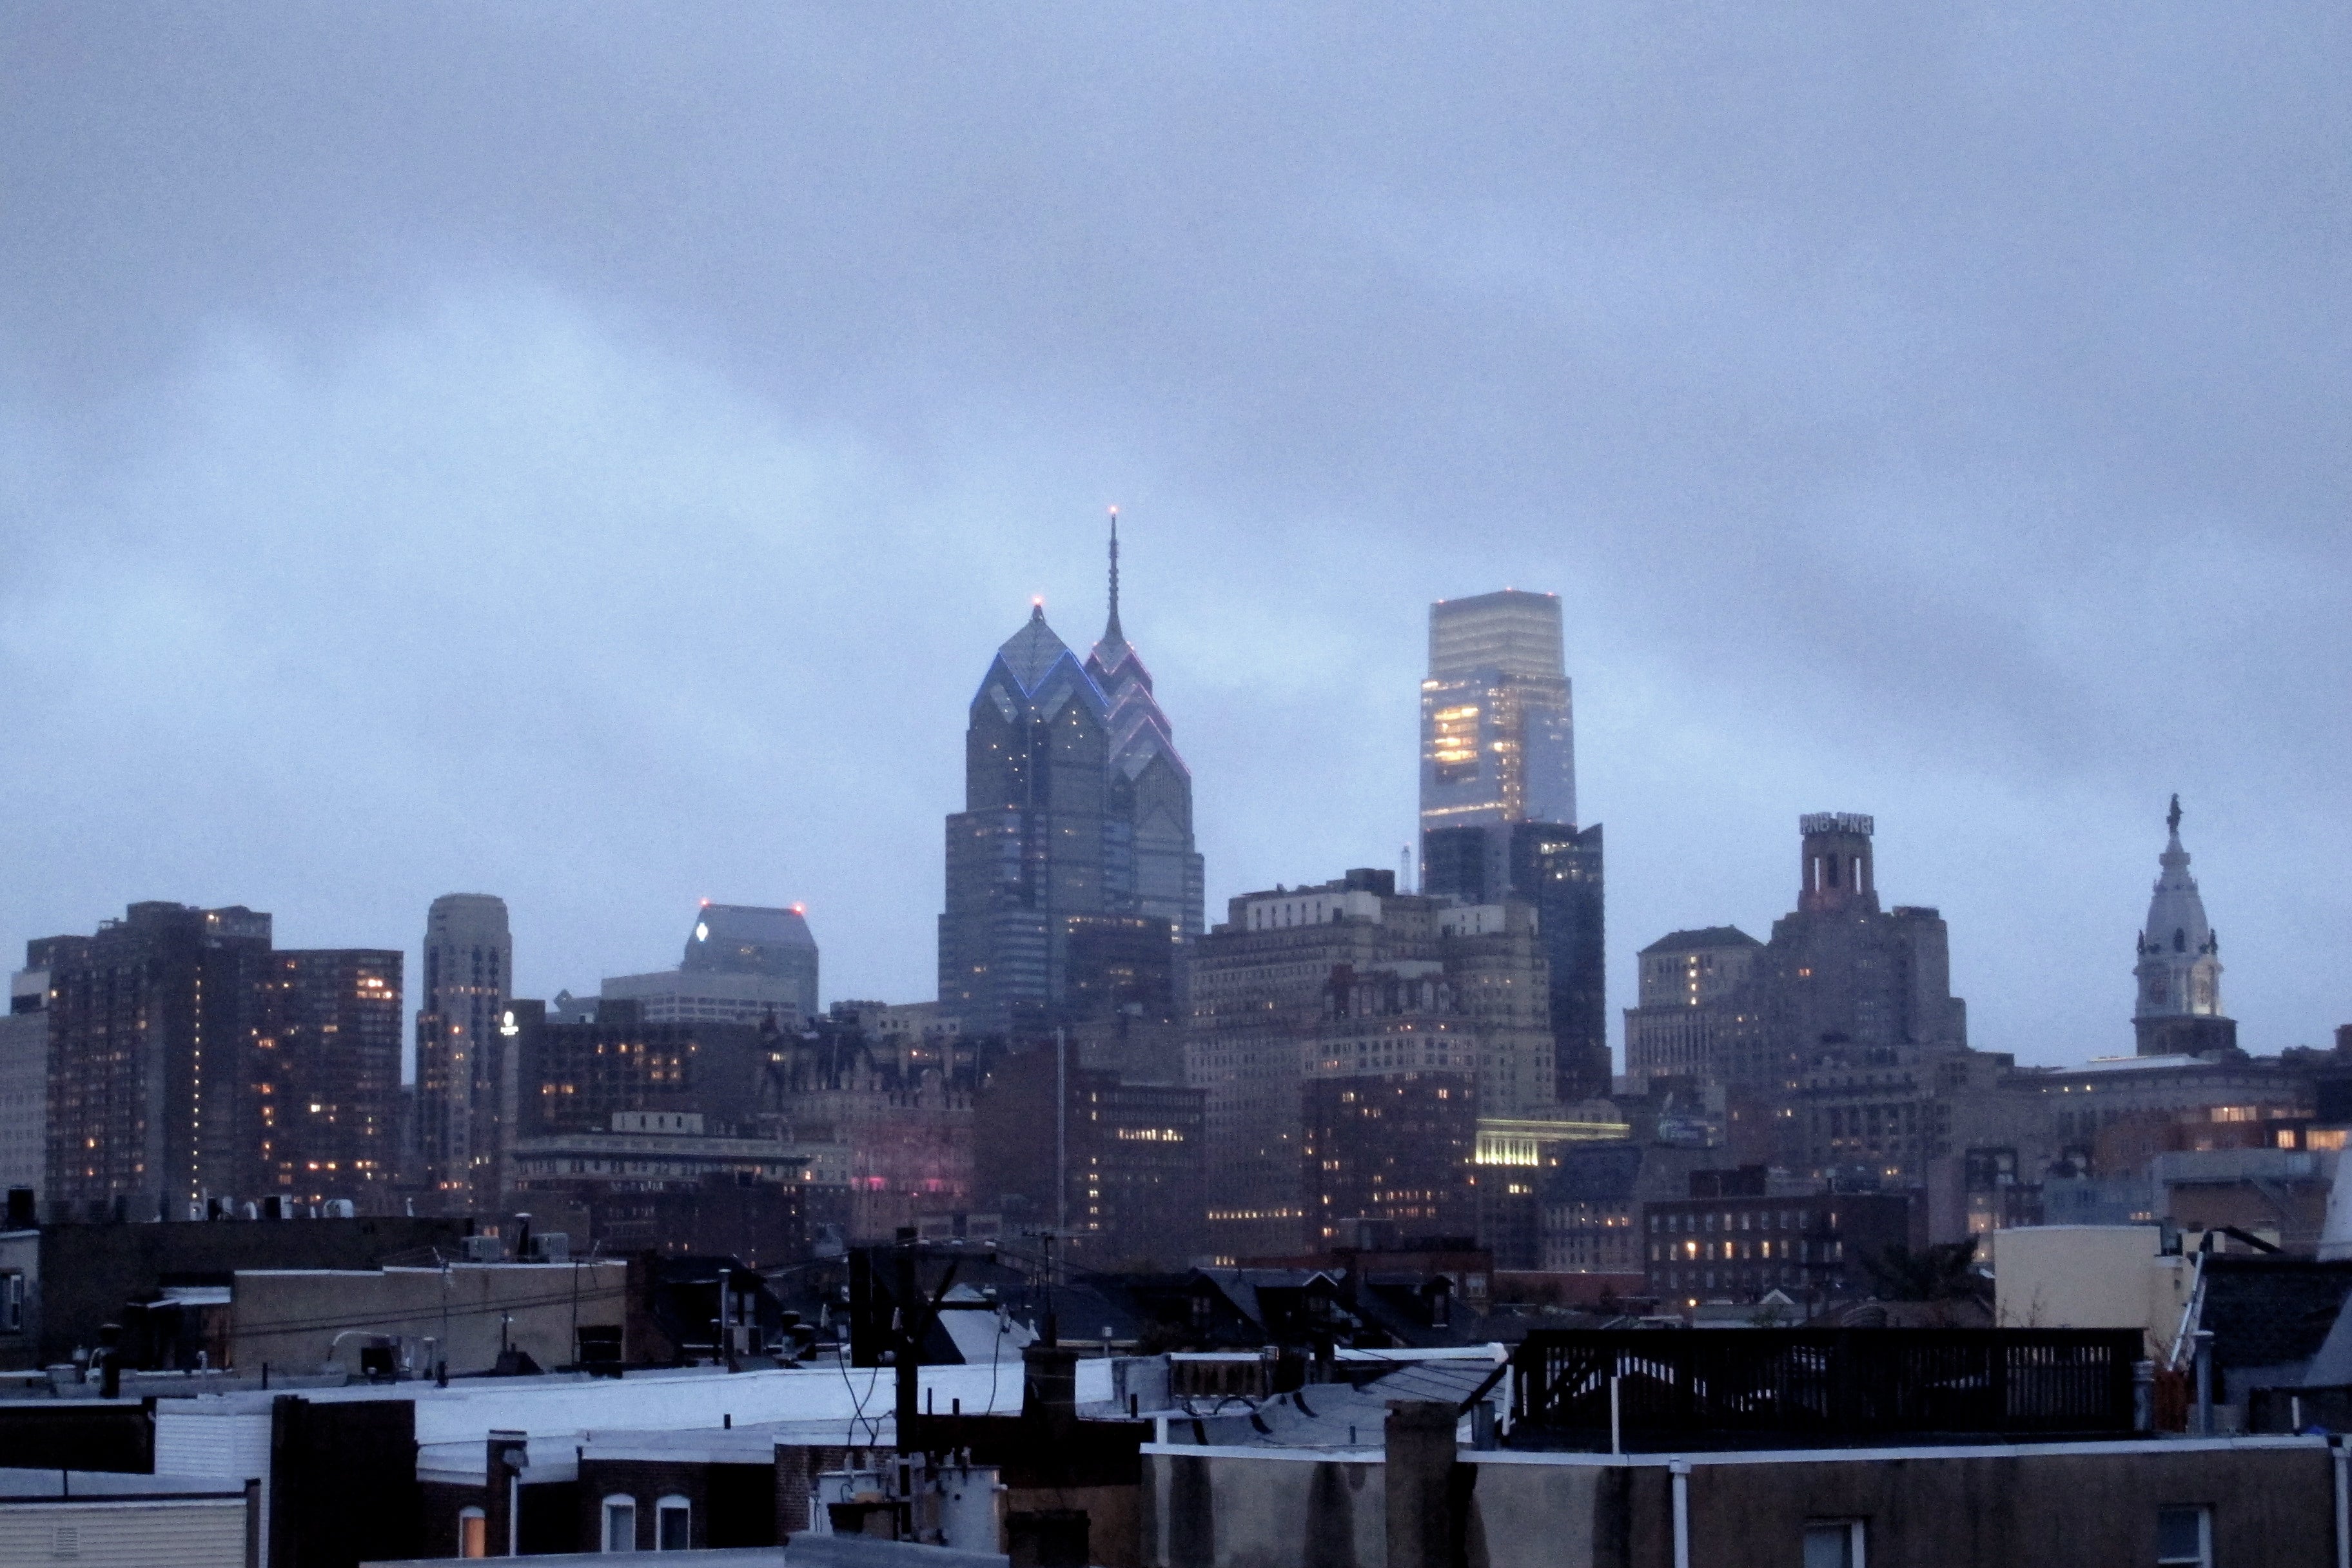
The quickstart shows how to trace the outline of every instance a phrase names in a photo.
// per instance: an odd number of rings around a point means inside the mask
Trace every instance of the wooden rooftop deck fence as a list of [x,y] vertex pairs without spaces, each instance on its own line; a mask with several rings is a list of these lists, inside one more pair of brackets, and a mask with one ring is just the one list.
[[2000,1329],[1665,1330],[1537,1331],[1515,1352],[1512,1444],[1606,1449],[1611,1436],[1611,1381],[1617,1383],[1619,1432],[1627,1451],[1790,1442],[1804,1446],[1954,1438],[1985,1440],[2131,1436],[2135,1429],[2134,1364],[2143,1353],[2137,1331]]

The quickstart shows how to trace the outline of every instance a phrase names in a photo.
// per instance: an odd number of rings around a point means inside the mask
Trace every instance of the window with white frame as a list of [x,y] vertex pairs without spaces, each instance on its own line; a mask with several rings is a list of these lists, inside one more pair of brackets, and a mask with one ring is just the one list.
[[602,1550],[606,1552],[634,1552],[636,1549],[636,1504],[634,1497],[626,1494],[614,1494],[604,1498],[602,1509],[603,1530]]
[[2180,1506],[2159,1509],[2158,1515],[2158,1547],[2156,1559],[2158,1568],[2212,1568],[2211,1508],[2204,1506]]
[[1809,1521],[1804,1529],[1802,1560],[1803,1568],[1865,1568],[1865,1524],[1861,1520]]
[[25,1277],[21,1272],[0,1272],[0,1332],[22,1332],[25,1326]]
[[459,1511],[457,1525],[458,1537],[457,1554],[461,1559],[479,1559],[488,1557],[487,1521],[485,1510],[478,1507],[467,1507]]
[[684,1496],[671,1495],[661,1498],[656,1504],[656,1549],[665,1552],[691,1550],[690,1503]]

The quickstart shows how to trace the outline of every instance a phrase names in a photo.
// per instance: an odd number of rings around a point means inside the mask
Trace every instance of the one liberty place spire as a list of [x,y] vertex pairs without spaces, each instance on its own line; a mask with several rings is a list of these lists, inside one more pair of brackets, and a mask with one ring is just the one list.
[[1106,645],[1123,645],[1125,641],[1119,617],[1119,588],[1118,522],[1118,507],[1109,508],[1108,578],[1108,614],[1102,641]]
[[1121,623],[1118,510],[1110,510],[1108,615],[1103,637],[1090,652],[1084,668],[1103,693],[1109,742],[1107,797],[1114,823],[1106,858],[1105,888],[1136,914],[1168,921],[1181,936],[1199,935],[1203,926],[1202,864],[1192,845],[1191,772],[1172,742],[1172,727],[1155,698],[1150,673],[1125,636]]

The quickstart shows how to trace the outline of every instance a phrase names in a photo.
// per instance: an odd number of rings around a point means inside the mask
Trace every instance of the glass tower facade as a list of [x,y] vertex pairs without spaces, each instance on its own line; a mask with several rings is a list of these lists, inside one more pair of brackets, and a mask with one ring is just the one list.
[[705,903],[699,907],[679,965],[681,973],[761,976],[789,984],[803,1020],[819,1015],[819,950],[801,909]]
[[1599,825],[1577,828],[1572,696],[1565,668],[1562,610],[1556,595],[1506,590],[1431,605],[1428,672],[1423,686],[1420,803],[1423,892],[1476,905],[1517,898],[1538,905],[1540,937],[1549,964],[1557,1096],[1570,1101],[1608,1094],[1612,1069],[1605,1001],[1602,833]]
[[1442,827],[1576,821],[1571,692],[1565,672],[1560,604],[1555,595],[1508,590],[1431,605],[1428,678],[1423,683],[1422,824],[1424,833]]
[[1000,647],[971,704],[966,734],[966,807],[946,820],[946,905],[939,928],[940,1001],[971,1033],[1015,1032],[1051,1026],[1081,1007],[1087,988],[1073,983],[1072,943],[1103,915],[1137,917],[1163,924],[1172,947],[1202,930],[1203,873],[1193,846],[1191,781],[1145,668],[1119,626],[1115,534],[1109,617],[1103,636],[1083,661],[1051,630],[1041,607]]

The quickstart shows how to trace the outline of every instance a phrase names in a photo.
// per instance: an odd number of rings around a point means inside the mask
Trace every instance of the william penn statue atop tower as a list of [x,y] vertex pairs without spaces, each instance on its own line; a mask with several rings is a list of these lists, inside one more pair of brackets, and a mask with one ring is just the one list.
[[2147,921],[2137,938],[2135,973],[2137,989],[2134,1018],[2137,1053],[2143,1056],[2199,1055],[2236,1049],[2235,1023],[2221,1013],[2218,935],[2209,924],[2197,883],[2188,871],[2190,858],[2180,839],[2181,806],[2176,793],[2167,816],[2169,841],[2159,858],[2160,874],[2154,886]]

